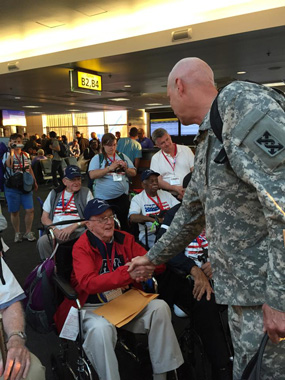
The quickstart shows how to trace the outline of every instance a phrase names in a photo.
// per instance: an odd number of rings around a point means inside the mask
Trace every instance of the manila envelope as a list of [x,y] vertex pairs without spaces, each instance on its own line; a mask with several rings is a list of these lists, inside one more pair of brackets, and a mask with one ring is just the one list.
[[105,318],[111,323],[117,327],[121,327],[129,322],[133,319],[146,307],[149,302],[158,297],[158,294],[146,293],[138,289],[133,288],[107,303],[93,311],[96,314]]

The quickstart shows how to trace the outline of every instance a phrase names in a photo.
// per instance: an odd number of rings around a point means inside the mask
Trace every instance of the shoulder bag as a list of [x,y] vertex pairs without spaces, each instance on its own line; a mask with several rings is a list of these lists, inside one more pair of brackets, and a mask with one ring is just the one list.
[[267,333],[265,333],[263,337],[259,347],[256,353],[251,359],[244,370],[243,374],[242,375],[241,380],[260,380],[261,378],[261,371],[263,355],[265,350],[266,345],[269,339]]

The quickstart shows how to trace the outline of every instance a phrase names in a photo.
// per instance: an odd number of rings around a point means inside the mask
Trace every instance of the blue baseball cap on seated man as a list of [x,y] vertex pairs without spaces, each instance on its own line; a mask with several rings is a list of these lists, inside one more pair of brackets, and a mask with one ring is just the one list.
[[160,176],[160,173],[154,171],[150,169],[148,169],[144,171],[143,172],[141,175],[141,181],[143,181],[147,179],[152,175],[156,175],[157,177]]
[[82,177],[82,175],[80,169],[77,165],[70,165],[66,167],[65,170],[64,178],[70,179],[70,180],[75,178],[78,177]]
[[95,216],[100,215],[109,209],[112,209],[112,206],[107,203],[106,201],[98,199],[91,199],[87,204],[84,210],[84,213],[83,213],[85,220],[89,220],[91,216]]

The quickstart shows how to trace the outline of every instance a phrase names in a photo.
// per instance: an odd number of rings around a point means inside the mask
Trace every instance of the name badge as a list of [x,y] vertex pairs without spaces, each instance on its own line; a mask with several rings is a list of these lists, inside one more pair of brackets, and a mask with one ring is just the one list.
[[112,289],[114,290],[107,291],[103,293],[107,300],[107,302],[108,302],[116,298],[121,295],[122,295],[122,291],[121,288],[116,288],[118,289]]
[[121,174],[114,173],[113,176],[113,181],[122,181],[123,177]]
[[170,185],[180,185],[180,179],[177,177],[174,177],[170,178]]

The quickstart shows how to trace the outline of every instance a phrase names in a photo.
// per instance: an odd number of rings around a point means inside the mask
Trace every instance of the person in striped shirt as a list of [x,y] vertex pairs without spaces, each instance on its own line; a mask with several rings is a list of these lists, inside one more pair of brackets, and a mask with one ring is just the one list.
[[[15,232],[14,243],[20,243],[24,239],[32,242],[36,240],[35,234],[32,230],[32,225],[34,217],[33,190],[27,193],[23,191],[23,178],[16,181],[17,176],[19,179],[20,173],[29,172],[34,180],[34,190],[37,191],[38,187],[31,164],[30,158],[28,153],[22,151],[23,143],[22,134],[15,133],[10,136],[9,147],[9,151],[4,154],[2,161],[5,168],[5,181],[4,190],[9,212],[11,216],[11,222]],[[21,205],[25,210],[25,232],[23,235],[20,231],[20,211]]]
[[[59,225],[53,227],[53,232],[58,243],[61,243],[76,239],[85,231],[85,222],[81,222],[77,220],[83,219],[83,212],[85,207],[89,200],[93,199],[93,196],[91,192],[88,188],[82,187],[80,167],[74,165],[70,165],[66,167],[64,177],[62,181],[64,186],[51,191],[48,196],[43,205],[43,211],[41,221],[45,227],[54,223],[70,220],[72,222],[67,225]],[[52,252],[52,248],[47,235],[43,235],[38,241],[37,246],[41,259],[44,259],[50,256]]]
[[158,178],[160,174],[152,170],[148,169],[143,172],[141,176],[143,191],[132,199],[129,212],[129,219],[131,223],[139,223],[139,241],[144,245],[146,245],[145,226],[141,223],[145,223],[147,227],[148,241],[148,246],[150,247],[154,245],[156,228],[153,224],[156,221],[162,223],[165,211],[180,203],[171,193],[163,190],[159,190]]

